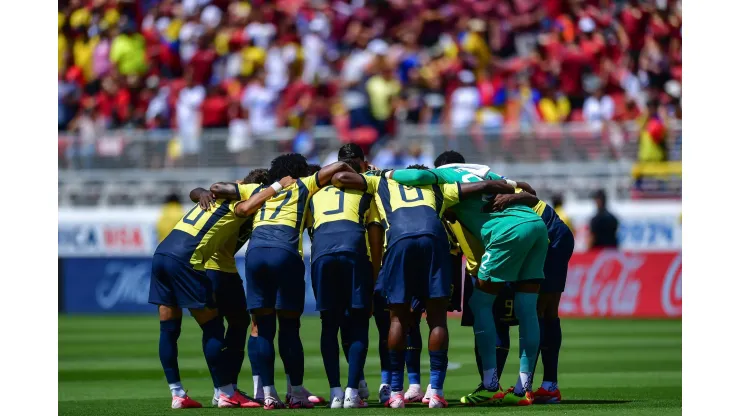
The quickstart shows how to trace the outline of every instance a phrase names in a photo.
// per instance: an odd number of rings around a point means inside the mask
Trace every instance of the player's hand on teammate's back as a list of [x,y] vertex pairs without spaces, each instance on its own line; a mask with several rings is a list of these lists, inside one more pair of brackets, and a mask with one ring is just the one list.
[[289,186],[296,182],[296,180],[290,176],[285,176],[287,177],[284,177],[279,181],[280,185],[284,188]]
[[490,208],[490,211],[486,212],[500,212],[504,210],[510,206],[512,202],[516,197],[515,194],[498,194],[483,208]]
[[199,199],[198,204],[200,208],[206,211],[210,211],[211,207],[215,206],[215,199],[214,195],[210,192],[202,192],[199,197]]

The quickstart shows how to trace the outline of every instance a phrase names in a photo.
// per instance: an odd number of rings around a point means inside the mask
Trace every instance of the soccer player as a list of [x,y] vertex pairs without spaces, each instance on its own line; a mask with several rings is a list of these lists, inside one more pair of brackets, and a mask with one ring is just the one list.
[[[226,362],[230,369],[228,381],[244,396],[249,397],[237,387],[239,374],[244,360],[246,340],[250,322],[250,318],[246,308],[246,300],[242,278],[238,273],[234,256],[249,239],[252,231],[252,218],[247,218],[242,224],[217,250],[216,252],[205,264],[206,274],[212,283],[218,311],[228,324],[225,335],[225,342],[227,354]],[[246,200],[253,194],[259,191],[260,187],[250,187],[242,184],[249,184],[266,185],[268,180],[268,171],[264,169],[254,169],[243,180],[233,183],[217,183],[212,185],[210,189],[197,188],[190,192],[190,197],[193,202],[199,203],[201,209],[210,209],[214,201],[214,196],[223,197],[232,200]],[[213,405],[217,407],[219,399],[218,388],[214,387]]]
[[[483,386],[460,400],[465,404],[500,403],[526,405],[534,403],[531,389],[532,377],[539,345],[539,325],[537,315],[537,298],[540,282],[544,277],[543,271],[547,250],[547,228],[536,213],[525,205],[513,205],[500,212],[485,214],[480,212],[488,203],[481,201],[468,200],[452,209],[464,227],[474,232],[479,232],[481,241],[485,246],[474,290],[469,302],[475,316],[473,328],[483,367]],[[496,366],[496,336],[494,315],[491,311],[497,296],[507,282],[515,285],[515,299],[514,306],[520,325],[520,370],[517,384],[512,391],[503,392],[499,384]],[[388,172],[388,176],[400,183],[410,185],[422,185],[460,183],[477,183],[484,179],[497,180],[503,179],[487,170],[482,172],[444,165],[431,171],[407,170]],[[522,198],[537,199],[532,195],[523,192]],[[512,185],[518,185],[513,181],[506,180]]]
[[[367,408],[367,404],[359,395],[359,384],[366,357],[368,345],[368,331],[373,285],[372,267],[367,253],[366,226],[370,237],[370,243],[383,248],[383,232],[373,197],[366,192],[350,189],[340,189],[328,185],[313,196],[309,204],[312,223],[311,280],[317,304],[322,319],[321,351],[331,391],[330,408]],[[347,322],[349,329],[345,336],[349,346],[348,356],[349,369],[347,387],[343,392],[340,384],[338,332],[342,321]],[[361,166],[351,159],[339,159],[352,167],[359,174]]]
[[[177,341],[181,332],[182,308],[188,308],[203,331],[202,345],[207,364],[219,394],[218,407],[253,407],[255,403],[233,389],[233,374],[226,361],[225,328],[216,306],[213,284],[205,272],[205,264],[243,224],[246,218],[258,210],[267,199],[275,195],[280,188],[293,182],[293,178],[287,177],[243,201],[215,200],[215,207],[204,210],[197,204],[180,220],[172,231],[158,246],[153,257],[149,298],[149,302],[159,306],[160,332],[159,357],[173,397],[172,408],[184,408],[201,407],[201,404],[188,397],[181,383],[177,355]],[[243,192],[251,195],[258,185],[243,185],[248,188]]]
[[430,331],[428,346],[430,357],[432,392],[429,404],[430,408],[447,407],[443,391],[448,359],[447,306],[451,292],[452,273],[447,236],[440,218],[447,207],[457,204],[461,198],[480,193],[513,193],[515,189],[504,181],[482,181],[478,183],[413,187],[404,186],[384,176],[365,177],[354,173],[343,172],[333,177],[332,184],[337,187],[365,190],[375,196],[375,200],[386,227],[386,249],[377,286],[382,289],[390,308],[391,322],[389,337],[392,394],[385,406],[392,408],[405,408],[403,385],[404,356],[406,336],[409,324],[410,304],[413,297],[424,299]]
[[274,385],[274,370],[275,352],[273,344],[279,321],[278,347],[291,382],[291,395],[288,399],[288,406],[292,408],[313,408],[313,403],[308,399],[309,393],[303,386],[304,364],[303,347],[299,336],[300,318],[304,308],[305,270],[302,253],[302,235],[309,198],[329,183],[335,173],[353,170],[346,163],[338,162],[323,168],[312,176],[306,176],[308,166],[304,156],[293,153],[279,156],[272,161],[269,173],[270,179],[286,176],[297,178],[296,182],[280,190],[279,194],[269,199],[254,217],[253,231],[246,254],[247,306],[252,316],[252,332],[248,342],[248,356],[254,372],[260,375],[263,385],[265,409],[285,408],[285,404],[280,400]]

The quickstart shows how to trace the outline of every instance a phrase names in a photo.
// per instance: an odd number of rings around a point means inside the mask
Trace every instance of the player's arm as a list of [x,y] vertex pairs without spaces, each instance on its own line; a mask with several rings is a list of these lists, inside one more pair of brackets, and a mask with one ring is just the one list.
[[464,199],[477,196],[481,194],[514,194],[516,189],[505,180],[487,180],[468,183],[459,183],[459,199]]
[[239,190],[238,183],[218,182],[211,185],[210,191],[216,199],[224,199],[232,201],[236,201],[241,199]]
[[324,167],[316,173],[317,177],[317,184],[319,188],[326,186],[333,182],[333,178],[336,174],[344,172],[345,173],[352,173],[356,174],[354,170],[348,164],[344,162],[339,161]]
[[403,185],[410,186],[417,186],[430,185],[439,183],[437,175],[433,172],[429,170],[415,169],[403,169],[401,170],[396,170],[388,171],[384,173],[387,178],[392,179]]
[[283,178],[278,182],[272,184],[246,200],[241,201],[236,204],[234,211],[237,216],[242,217],[249,217],[259,210],[267,200],[273,197],[285,187],[286,187],[296,182],[294,178],[288,176]]
[[215,199],[212,193],[206,189],[200,188],[195,188],[190,192],[189,196],[192,202],[197,203],[201,209],[205,210],[209,210],[215,203]]
[[337,173],[332,176],[331,181],[332,185],[338,188],[342,188],[362,190],[363,191],[367,190],[367,182],[363,176],[353,171],[349,172],[345,171],[343,172]]
[[536,192],[528,183],[524,182],[520,182],[516,181],[517,187],[530,194],[536,196]]
[[524,191],[513,194],[498,194],[493,200],[490,207],[492,212],[500,212],[513,205],[524,205],[532,208],[540,201],[536,196]]
[[373,270],[373,282],[377,281],[381,265],[383,253],[384,241],[384,231],[382,226],[377,223],[372,223],[367,226],[368,234],[368,240],[370,247],[371,258]]

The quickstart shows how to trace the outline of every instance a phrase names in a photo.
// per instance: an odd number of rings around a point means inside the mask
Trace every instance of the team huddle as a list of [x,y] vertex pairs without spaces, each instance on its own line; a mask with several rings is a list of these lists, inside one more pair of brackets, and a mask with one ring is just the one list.
[[[447,311],[462,311],[462,326],[472,326],[480,384],[458,401],[468,406],[556,403],[562,399],[557,383],[558,358],[562,339],[558,307],[574,245],[573,235],[551,207],[538,199],[531,185],[494,174],[487,166],[466,164],[463,155],[450,150],[437,156],[434,170],[417,164],[402,170],[379,170],[370,165],[359,147],[350,143],[339,150],[338,162],[322,167],[309,165],[301,154],[285,154],[273,159],[269,169],[254,169],[243,181],[214,183],[209,189],[195,188],[189,196],[196,203],[157,248],[153,257],[149,302],[159,306],[160,330],[159,357],[172,394],[172,408],[202,407],[187,395],[179,375],[177,342],[180,334],[183,308],[188,308],[203,331],[202,346],[214,388],[213,405],[218,407],[311,408],[318,404],[334,408],[366,408],[370,392],[364,377],[371,318],[378,330],[381,377],[378,400],[389,408],[403,408],[407,402],[422,402],[432,408],[448,407],[443,388],[448,364]],[[299,331],[305,291],[302,237],[305,230],[311,239],[311,282],[321,320],[320,347],[331,393],[327,401],[304,388],[304,353]],[[499,381],[509,351],[511,326],[519,326],[519,371],[514,387],[504,390]],[[422,342],[419,324],[423,315],[427,322],[430,381],[422,392],[420,372]],[[275,386],[275,335],[287,380],[286,400],[282,401]],[[255,389],[251,396],[238,388],[238,379],[247,349]],[[236,267],[235,255],[248,240],[245,262],[246,293]],[[543,385],[533,392],[532,378],[538,357],[542,356]],[[340,378],[340,347],[349,366],[344,390]],[[407,373],[409,388],[403,390]]]

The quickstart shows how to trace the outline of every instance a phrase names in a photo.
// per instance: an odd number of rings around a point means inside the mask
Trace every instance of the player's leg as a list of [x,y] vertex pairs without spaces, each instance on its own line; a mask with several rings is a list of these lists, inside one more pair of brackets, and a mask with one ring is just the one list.
[[516,385],[513,391],[508,393],[504,399],[506,404],[528,405],[533,403],[532,384],[533,374],[539,349],[540,337],[539,323],[537,315],[537,301],[540,283],[544,277],[544,266],[548,245],[547,229],[543,221],[532,221],[521,225],[516,229],[520,234],[517,240],[519,251],[527,255],[521,267],[518,281],[515,285],[515,312],[519,322],[519,349],[520,367]]
[[388,339],[388,349],[390,361],[390,382],[391,394],[389,400],[385,403],[386,407],[398,408],[404,407],[403,390],[405,355],[405,348],[406,334],[409,324],[410,314],[409,310],[410,306],[408,303],[389,304],[390,314],[390,325]]
[[348,374],[347,387],[344,394],[345,398],[343,408],[365,408],[367,404],[360,394],[360,384],[367,355],[369,323],[373,287],[372,282],[371,266],[365,255],[358,255],[348,254],[342,256],[342,271],[343,283],[341,287],[343,298],[349,301],[343,305],[349,311],[347,315],[350,322],[350,345],[348,349]]
[[379,387],[379,403],[385,403],[390,397],[390,384],[391,380],[390,373],[390,359],[388,347],[388,336],[390,328],[390,314],[385,297],[377,290],[373,295],[373,300],[374,304],[373,311],[373,315],[378,334],[378,353],[380,361],[381,377],[381,383]]
[[304,388],[303,383],[305,366],[304,361],[304,352],[302,342],[300,338],[300,318],[304,309],[305,295],[305,266],[302,259],[294,254],[284,250],[277,250],[276,258],[280,267],[273,269],[273,276],[279,276],[279,282],[276,305],[279,324],[278,344],[280,353],[290,378],[291,394],[288,405],[291,408],[313,408],[314,404],[309,399],[310,393]]
[[572,232],[564,225],[564,229],[559,234],[558,238],[550,244],[545,262],[545,279],[542,283],[538,300],[538,312],[540,327],[540,354],[542,358],[543,380],[541,387],[534,393],[535,403],[558,403],[562,399],[558,386],[558,365],[560,348],[562,343],[562,332],[558,313],[561,295],[565,288],[568,267],[568,263],[572,255],[574,247],[574,240]]
[[497,342],[496,347],[497,373],[500,381],[507,360],[510,346],[510,326],[518,326],[518,322],[516,319],[514,304],[514,298],[515,292],[509,283],[501,289],[497,297],[494,306],[494,312],[496,327]]
[[279,397],[274,384],[274,373],[275,357],[274,340],[277,330],[275,304],[276,306],[277,288],[276,279],[270,275],[270,256],[273,249],[255,248],[247,251],[245,265],[245,273],[247,289],[247,306],[252,316],[252,330],[247,343],[247,351],[253,375],[259,378],[255,384],[262,383],[262,392],[256,391],[255,399],[261,398],[266,409],[284,408],[285,406]]
[[[330,408],[342,408],[344,400],[343,391],[341,387],[340,377],[339,346],[337,342],[337,334],[341,325],[348,321],[344,314],[344,310],[339,307],[342,293],[338,293],[338,286],[341,277],[337,265],[337,257],[331,253],[313,259],[311,265],[311,275],[313,291],[316,301],[316,308],[320,312],[321,322],[320,349],[325,370],[330,389]],[[344,334],[343,340],[348,339],[350,335]]]
[[188,397],[181,381],[178,360],[178,340],[181,332],[182,316],[182,309],[178,307],[170,272],[170,257],[154,254],[152,261],[152,268],[150,286],[149,302],[158,306],[160,325],[159,348],[159,358],[172,395],[172,408],[202,407],[200,403],[196,402]]
[[406,344],[405,361],[409,384],[409,387],[404,396],[406,402],[421,402],[424,396],[421,390],[421,359],[422,341],[420,328],[420,324],[422,312],[422,307],[421,303],[418,299],[414,299],[411,304],[412,313]]

